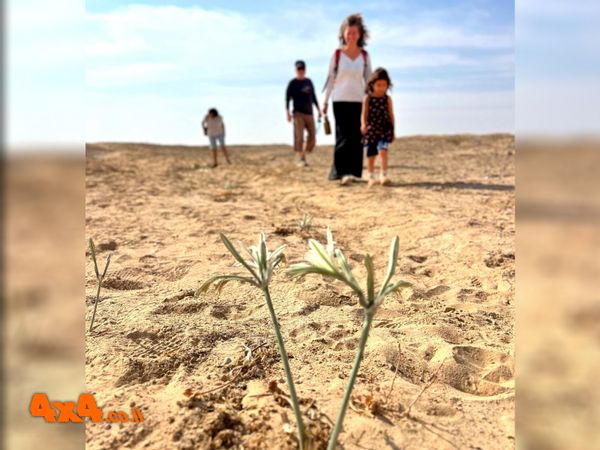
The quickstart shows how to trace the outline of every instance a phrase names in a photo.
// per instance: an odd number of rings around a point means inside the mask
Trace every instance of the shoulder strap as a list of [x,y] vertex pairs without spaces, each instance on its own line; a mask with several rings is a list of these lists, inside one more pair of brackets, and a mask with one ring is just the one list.
[[[334,57],[334,67],[333,76],[335,80],[335,78],[337,74],[339,62],[341,54],[341,50],[342,49],[338,48],[335,50]],[[328,76],[323,87],[322,93],[323,91],[324,93],[326,89],[329,81],[330,76],[328,73]]]
[[366,50],[362,49],[361,48],[361,53],[363,57],[364,66],[363,67],[363,75],[366,79],[367,67],[367,62],[368,54]]
[[337,75],[338,68],[341,55],[341,49],[339,48],[338,47],[335,51],[335,60],[334,71],[334,75]]

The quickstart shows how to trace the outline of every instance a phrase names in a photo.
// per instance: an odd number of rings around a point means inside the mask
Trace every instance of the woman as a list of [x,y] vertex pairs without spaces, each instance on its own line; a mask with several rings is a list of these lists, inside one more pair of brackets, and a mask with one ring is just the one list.
[[366,82],[369,78],[371,73],[371,64],[369,56],[364,49],[369,35],[360,14],[354,14],[349,16],[342,22],[339,34],[340,48],[335,51],[331,58],[328,77],[325,87],[325,97],[323,113],[327,114],[329,98],[332,99],[336,128],[336,140],[333,164],[329,177],[330,181],[341,179],[342,184],[346,184],[356,177],[362,177],[363,155],[361,128],[361,112]]

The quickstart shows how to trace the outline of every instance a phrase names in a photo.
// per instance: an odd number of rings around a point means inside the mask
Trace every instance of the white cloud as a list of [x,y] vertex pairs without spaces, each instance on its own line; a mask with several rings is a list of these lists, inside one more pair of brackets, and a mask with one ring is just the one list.
[[[266,13],[242,14],[226,10],[209,10],[198,7],[131,5],[107,12],[84,14],[84,5],[78,0],[47,2],[40,0],[11,0],[7,8],[8,36],[8,143],[79,141],[83,127],[81,109],[85,84],[88,88],[85,104],[86,138],[92,140],[116,139],[197,143],[203,141],[197,122],[209,106],[217,106],[223,110],[229,125],[229,139],[238,143],[289,142],[291,131],[284,120],[283,93],[286,83],[293,75],[293,60],[300,58],[307,60],[309,74],[320,91],[331,53],[336,46],[340,18],[349,11],[348,5],[316,3],[308,10],[284,10],[276,18]],[[472,80],[497,70],[502,77],[512,70],[510,59],[511,36],[502,30],[477,31],[469,29],[473,16],[461,24],[445,22],[441,11],[408,23],[406,17],[386,24],[366,17],[372,34],[369,50],[375,65],[387,65],[397,71],[422,68],[459,67],[473,70]],[[435,114],[446,114],[442,97],[438,112],[417,108],[429,98],[414,94],[404,106],[416,105],[412,116],[406,118],[406,132],[422,132],[428,114],[432,119],[430,132],[447,128],[442,119],[434,119]],[[464,49],[491,50],[497,55],[485,57],[465,56]],[[473,108],[484,108],[492,99],[484,94]],[[464,122],[455,131],[474,130],[480,125]],[[436,83],[439,90],[448,89],[441,74]],[[420,113],[423,122],[413,122]]]
[[[219,11],[207,11],[201,8],[157,7],[136,5],[103,14],[88,14],[88,20],[97,37],[90,48],[88,72],[107,71],[114,73],[123,72],[122,84],[139,82],[136,77],[127,75],[128,70],[118,67],[133,62],[122,58],[128,55],[138,63],[146,64],[160,62],[176,65],[191,78],[217,74],[226,79],[249,79],[256,80],[272,78],[271,68],[280,71],[277,75],[292,74],[291,65],[296,58],[308,59],[311,74],[324,77],[330,54],[337,44],[338,20],[332,20],[320,6],[310,11],[310,20],[306,30],[297,29],[302,12],[287,12],[281,15],[276,24],[268,17]],[[374,21],[371,26],[374,64],[379,60],[393,61],[394,66],[400,68],[432,67],[454,65],[473,66],[482,65],[482,60],[461,56],[458,50],[466,48],[488,48],[501,49],[512,48],[512,34],[479,34],[442,25],[412,26],[389,25]],[[97,79],[96,75],[90,74],[87,79]],[[173,74],[164,71],[165,79]],[[111,52],[118,57],[110,58]],[[419,49],[408,50],[408,46]]]
[[391,25],[387,23],[375,22],[371,27],[373,35],[385,36],[387,42],[395,43],[399,47],[411,47],[444,48],[452,47],[459,48],[502,49],[512,48],[514,44],[514,38],[511,30],[483,34],[457,27],[440,24],[433,24]]
[[579,0],[576,2],[569,2],[562,0],[518,0],[514,3],[517,17],[522,16],[533,16],[539,18],[559,18],[563,19],[570,18],[584,18],[597,17],[600,12],[600,4],[595,0]]
[[105,88],[116,87],[129,84],[131,82],[138,84],[166,79],[176,79],[179,71],[175,64],[167,63],[134,63],[115,66],[102,67],[86,73],[86,85],[101,88]]
[[82,142],[84,121],[82,115],[83,84],[84,80],[82,34],[84,5],[78,0],[59,0],[52,2],[37,0],[10,0],[6,8],[6,135],[9,151],[17,146],[36,145],[61,145]]

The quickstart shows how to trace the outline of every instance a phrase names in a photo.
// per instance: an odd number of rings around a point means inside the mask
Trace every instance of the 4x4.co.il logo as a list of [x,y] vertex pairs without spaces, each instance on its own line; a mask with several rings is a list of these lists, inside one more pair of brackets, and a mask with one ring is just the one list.
[[47,394],[43,393],[35,393],[32,397],[29,407],[30,414],[34,417],[43,417],[46,422],[82,422],[86,419],[92,422],[143,422],[144,418],[140,409],[141,408],[131,407],[131,415],[124,411],[111,411],[106,414],[98,407],[92,394],[86,393],[80,394],[79,398],[77,402],[71,402],[49,401]]

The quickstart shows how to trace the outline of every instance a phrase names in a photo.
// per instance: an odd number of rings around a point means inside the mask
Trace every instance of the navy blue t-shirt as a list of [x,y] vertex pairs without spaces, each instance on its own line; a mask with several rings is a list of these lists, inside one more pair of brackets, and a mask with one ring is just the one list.
[[290,100],[293,100],[293,111],[312,115],[313,111],[312,105],[319,107],[312,81],[308,77],[301,80],[294,78],[289,82],[286,94],[286,109],[288,109]]

